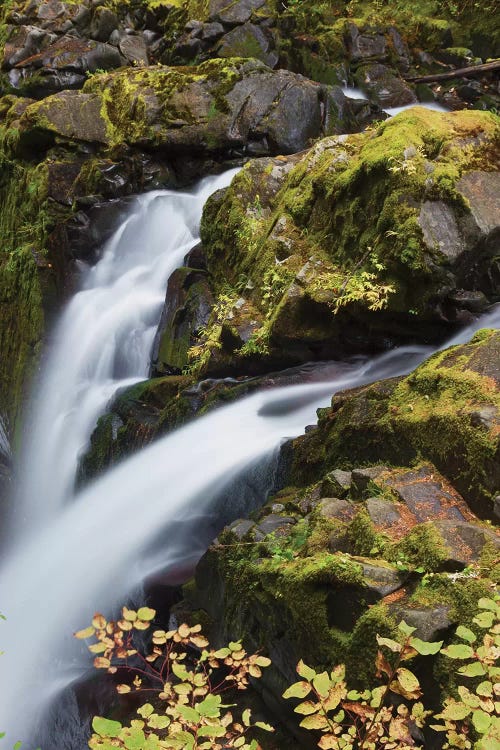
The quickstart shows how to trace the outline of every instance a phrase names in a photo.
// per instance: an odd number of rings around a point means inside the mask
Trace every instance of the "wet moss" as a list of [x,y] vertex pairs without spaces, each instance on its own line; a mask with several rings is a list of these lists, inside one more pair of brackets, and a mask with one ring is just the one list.
[[340,467],[349,468],[358,465],[370,465],[382,461],[397,466],[413,464],[420,460],[430,460],[454,485],[480,515],[491,515],[491,498],[498,482],[498,434],[495,420],[489,425],[481,421],[482,408],[498,410],[500,406],[498,387],[494,377],[500,339],[498,332],[488,331],[475,336],[469,344],[448,349],[433,356],[407,377],[368,386],[333,397],[332,410],[323,414],[317,430],[294,442],[294,463],[291,473],[291,481],[298,485],[317,481],[330,470]]

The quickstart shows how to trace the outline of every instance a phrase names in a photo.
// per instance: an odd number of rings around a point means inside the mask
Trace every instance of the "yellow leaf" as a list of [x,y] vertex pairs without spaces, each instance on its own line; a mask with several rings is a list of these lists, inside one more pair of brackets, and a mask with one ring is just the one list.
[[122,614],[124,619],[128,621],[133,622],[137,619],[137,613],[133,610],[128,609],[127,607],[123,607],[122,610]]
[[86,628],[78,631],[74,633],[74,637],[78,639],[85,639],[89,638],[93,636],[95,632],[95,628],[91,626],[90,626]]
[[111,664],[110,660],[104,657],[96,657],[94,660],[94,667],[98,669],[107,669],[109,668]]
[[124,694],[131,692],[131,687],[128,685],[124,684],[120,684],[116,686],[117,693]]
[[177,633],[178,632],[179,636],[183,639],[187,638],[190,634],[190,630],[189,626],[185,623],[184,623],[179,626]]
[[103,615],[99,613],[95,613],[95,614],[92,620],[92,625],[95,629],[100,630],[102,630],[106,628],[107,622]]

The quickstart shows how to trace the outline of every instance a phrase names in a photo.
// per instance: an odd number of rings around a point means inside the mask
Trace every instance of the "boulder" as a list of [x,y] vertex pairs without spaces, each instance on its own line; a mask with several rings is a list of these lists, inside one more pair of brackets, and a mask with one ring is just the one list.
[[[498,139],[494,116],[469,112],[444,114],[417,108],[402,113],[378,127],[374,133],[334,136],[318,141],[310,151],[283,163],[287,169],[270,171],[267,164],[246,166],[224,194],[208,201],[200,228],[216,293],[219,279],[235,284],[247,280],[242,294],[262,313],[265,322],[254,338],[262,356],[280,357],[283,365],[312,359],[339,357],[343,353],[391,346],[409,340],[440,341],[498,296],[498,275],[496,187],[498,177],[489,156]],[[329,88],[325,108],[335,95],[335,87]],[[434,152],[425,144],[437,143]],[[244,367],[244,349],[239,364]],[[337,112],[345,105],[338,101]]]
[[[47,101],[32,105],[21,119],[21,146],[36,137],[39,143],[45,138],[49,144],[57,136],[73,140],[94,141],[111,145],[125,144],[163,150],[178,155],[186,152],[197,153],[239,154],[256,149],[261,153],[293,153],[306,147],[310,140],[326,132],[333,126],[332,118],[326,118],[323,103],[327,94],[324,87],[287,71],[272,71],[260,61],[230,59],[209,61],[197,67],[176,69],[158,66],[97,75],[87,81],[81,93],[64,92],[51,96]],[[91,123],[84,112],[90,108],[92,112]]]
[[[411,515],[412,523],[439,520],[459,526],[472,518],[471,511],[479,516],[493,517],[493,502],[500,486],[499,435],[500,334],[494,330],[476,333],[470,343],[440,351],[405,378],[396,378],[334,396],[331,409],[321,413],[318,429],[292,442],[293,459],[290,479],[293,484],[317,482],[336,466],[363,463],[368,465],[383,461],[389,466],[406,466],[418,457],[435,465],[424,464],[415,470],[390,469],[383,473],[376,466],[376,475],[370,479],[383,493],[388,491]],[[356,474],[353,470],[353,485]]]
[[183,267],[173,272],[168,283],[165,302],[153,347],[152,358],[152,369],[155,375],[178,374],[189,364],[188,350],[198,341],[200,330],[208,324],[213,304],[213,298],[205,272]]
[[235,28],[223,36],[217,47],[217,55],[224,58],[237,57],[252,57],[260,60],[271,68],[275,68],[278,62],[279,56],[277,52],[274,48],[274,41],[272,35],[261,27],[248,22]]

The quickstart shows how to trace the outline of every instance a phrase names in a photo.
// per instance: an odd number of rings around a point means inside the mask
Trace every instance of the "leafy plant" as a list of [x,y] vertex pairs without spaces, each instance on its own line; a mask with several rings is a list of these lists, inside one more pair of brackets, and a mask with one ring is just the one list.
[[92,724],[94,732],[88,746],[94,750],[110,750],[115,747],[130,750],[219,750],[223,748],[239,748],[243,750],[256,750],[259,746],[256,740],[247,738],[249,731],[255,727],[272,732],[272,727],[260,721],[253,722],[249,708],[243,711],[240,720],[234,717],[228,704],[222,703],[222,695],[231,689],[244,690],[248,687],[250,677],[259,678],[270,660],[262,655],[247,653],[240,642],[231,642],[227,647],[216,650],[208,648],[208,641],[202,634],[200,625],[189,627],[186,623],[171,631],[155,630],[152,634],[150,651],[143,654],[136,643],[138,634],[149,629],[156,612],[151,608],[143,607],[136,611],[123,607],[121,619],[116,622],[106,620],[102,614],[95,615],[90,626],[74,634],[77,639],[95,638],[88,648],[94,656],[94,666],[111,674],[124,670],[128,680],[115,686],[119,694],[146,692],[151,699],[137,709],[137,718],[132,720],[128,726],[123,726],[120,722],[96,716]]
[[[315,670],[300,661],[297,667],[297,672],[301,679],[286,690],[282,697],[301,699],[301,703],[294,708],[295,712],[304,716],[300,724],[301,728],[320,731],[321,735],[317,746],[323,750],[395,750],[404,750],[418,746],[411,732],[413,727],[423,728],[429,713],[419,700],[422,694],[419,682],[414,673],[401,664],[418,654],[425,655],[436,654],[442,646],[442,642],[429,643],[413,636],[414,629],[403,622],[399,627],[404,638],[403,643],[377,635],[377,641],[380,647],[376,657],[377,677],[383,678],[385,684],[362,692],[347,689],[344,665],[337,666],[329,673],[325,671],[318,674]],[[410,707],[404,703],[394,704],[394,699],[410,701]],[[381,649],[387,649],[393,657],[388,658]]]
[[[458,698],[446,698],[442,712],[435,716],[444,723],[432,726],[437,731],[446,732],[447,742],[443,748],[458,748],[465,750],[473,747],[477,750],[498,750],[500,745],[500,669],[498,662],[500,655],[500,601],[482,597],[478,603],[480,611],[473,621],[478,627],[487,631],[481,639],[470,629],[461,625],[455,631],[460,643],[453,644],[442,650],[443,654],[449,658],[462,661],[463,665],[458,670],[458,675],[466,680],[470,685],[458,685]],[[474,745],[471,737],[474,733],[478,738]]]

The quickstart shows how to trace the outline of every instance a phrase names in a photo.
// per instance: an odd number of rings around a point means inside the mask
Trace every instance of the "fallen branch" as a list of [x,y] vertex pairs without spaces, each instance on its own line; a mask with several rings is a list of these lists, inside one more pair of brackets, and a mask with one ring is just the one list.
[[474,77],[479,74],[496,70],[500,70],[500,60],[495,60],[495,61],[483,64],[457,69],[444,73],[440,73],[423,76],[411,77],[404,78],[406,81],[416,83],[426,83],[442,81],[462,77]]

